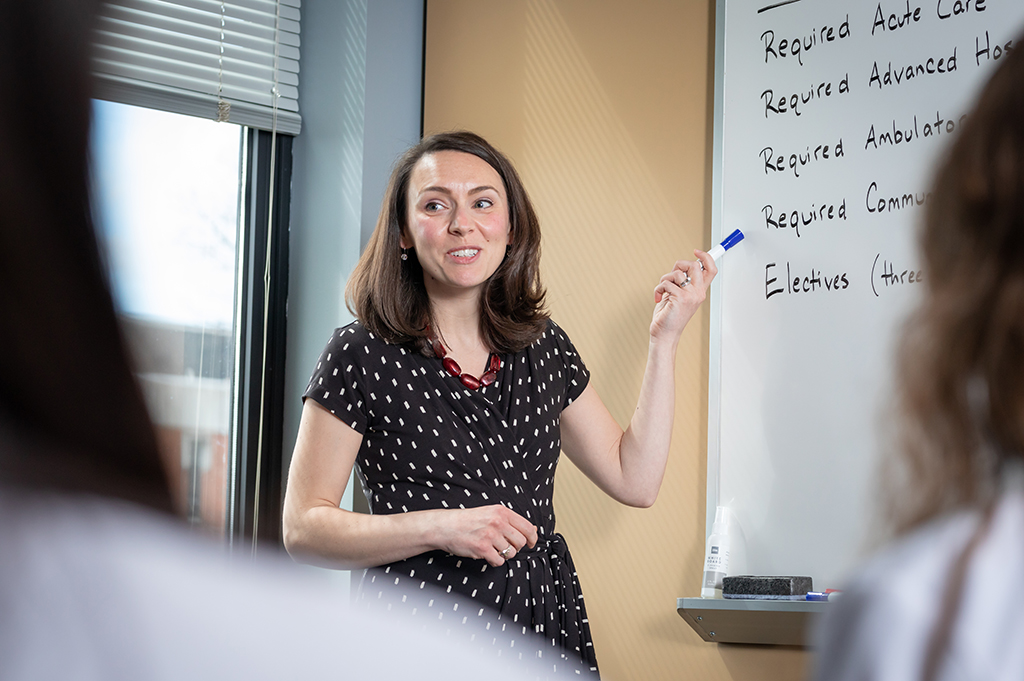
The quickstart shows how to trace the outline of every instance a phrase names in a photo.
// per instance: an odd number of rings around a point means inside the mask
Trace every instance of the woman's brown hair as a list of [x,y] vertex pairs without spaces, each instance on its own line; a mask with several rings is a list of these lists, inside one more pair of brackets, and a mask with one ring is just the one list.
[[950,508],[989,501],[1001,463],[1024,454],[1024,50],[1008,51],[980,95],[938,173],[919,239],[927,280],[923,303],[906,324],[900,352],[902,425],[901,451],[895,462],[903,468],[890,481],[889,500],[897,528],[903,531]]
[[409,180],[415,166],[424,156],[443,151],[456,151],[474,155],[488,163],[502,178],[508,199],[510,234],[507,255],[482,292],[481,332],[486,343],[496,352],[515,352],[529,345],[545,331],[548,315],[544,308],[544,291],[539,277],[540,239],[539,222],[524,186],[511,162],[483,138],[471,132],[458,131],[438,134],[425,138],[401,157],[392,173],[375,230],[347,285],[346,300],[350,310],[368,330],[392,343],[415,345],[427,355],[430,346],[425,340],[425,324],[435,327],[421,269],[414,253],[402,261],[400,240],[407,227]]

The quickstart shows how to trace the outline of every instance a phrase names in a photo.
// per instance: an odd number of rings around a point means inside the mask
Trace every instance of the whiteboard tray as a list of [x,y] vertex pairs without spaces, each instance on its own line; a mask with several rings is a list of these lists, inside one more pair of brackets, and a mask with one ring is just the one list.
[[814,620],[829,607],[829,602],[799,601],[778,601],[727,599],[677,598],[677,612],[704,641],[712,642],[798,646],[805,647],[809,645],[809,636]]

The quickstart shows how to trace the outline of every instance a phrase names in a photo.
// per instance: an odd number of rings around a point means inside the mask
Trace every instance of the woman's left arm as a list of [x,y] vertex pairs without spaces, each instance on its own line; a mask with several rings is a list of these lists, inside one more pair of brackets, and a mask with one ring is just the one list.
[[636,409],[625,432],[616,423],[591,385],[561,413],[562,448],[571,461],[605,492],[620,502],[631,506],[650,507],[657,497],[665,471],[673,425],[675,394],[675,356],[682,330],[706,297],[706,290],[717,272],[714,261],[706,252],[695,250],[698,261],[678,261],[670,272],[662,276],[654,292],[656,305],[651,326],[647,362]]

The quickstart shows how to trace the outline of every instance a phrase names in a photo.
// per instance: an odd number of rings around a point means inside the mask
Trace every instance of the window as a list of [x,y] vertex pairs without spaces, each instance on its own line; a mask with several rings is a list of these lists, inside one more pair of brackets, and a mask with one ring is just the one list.
[[283,406],[288,268],[288,232],[293,136],[104,101],[95,101],[92,146],[97,231],[107,251],[112,288],[164,452],[176,474],[171,481],[181,509],[193,524],[225,535],[232,547],[250,539],[253,553],[258,541],[281,544]]
[[288,229],[293,135],[299,132],[298,87],[300,0],[233,0],[205,4],[187,0],[108,0],[100,4],[93,57],[96,97],[93,144],[97,226],[108,249],[112,284],[127,336],[138,358],[139,375],[165,451],[177,473],[172,481],[182,509],[193,523],[225,534],[232,546],[242,538],[280,543],[285,342],[288,270]]
[[165,456],[173,468],[172,488],[180,508],[191,523],[223,535],[227,528],[230,473],[233,458],[234,377],[236,364],[236,304],[239,296],[238,245],[244,130],[241,126],[97,100],[94,104],[92,152],[97,231],[106,247],[112,288],[125,333],[135,356],[138,374]]

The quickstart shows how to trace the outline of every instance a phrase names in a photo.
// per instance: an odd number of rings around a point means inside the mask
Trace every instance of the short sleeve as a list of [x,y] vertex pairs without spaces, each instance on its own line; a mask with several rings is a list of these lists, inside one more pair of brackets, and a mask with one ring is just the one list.
[[363,370],[358,353],[366,349],[366,333],[358,323],[354,324],[335,330],[318,360],[308,386],[302,396],[303,400],[312,399],[329,411],[340,420],[361,434],[365,434],[368,422],[368,412]]
[[560,359],[566,376],[566,384],[565,395],[562,407],[563,409],[568,406],[583,393],[589,382],[589,372],[574,345],[562,329],[552,321],[549,321],[549,334],[553,343],[555,352]]

